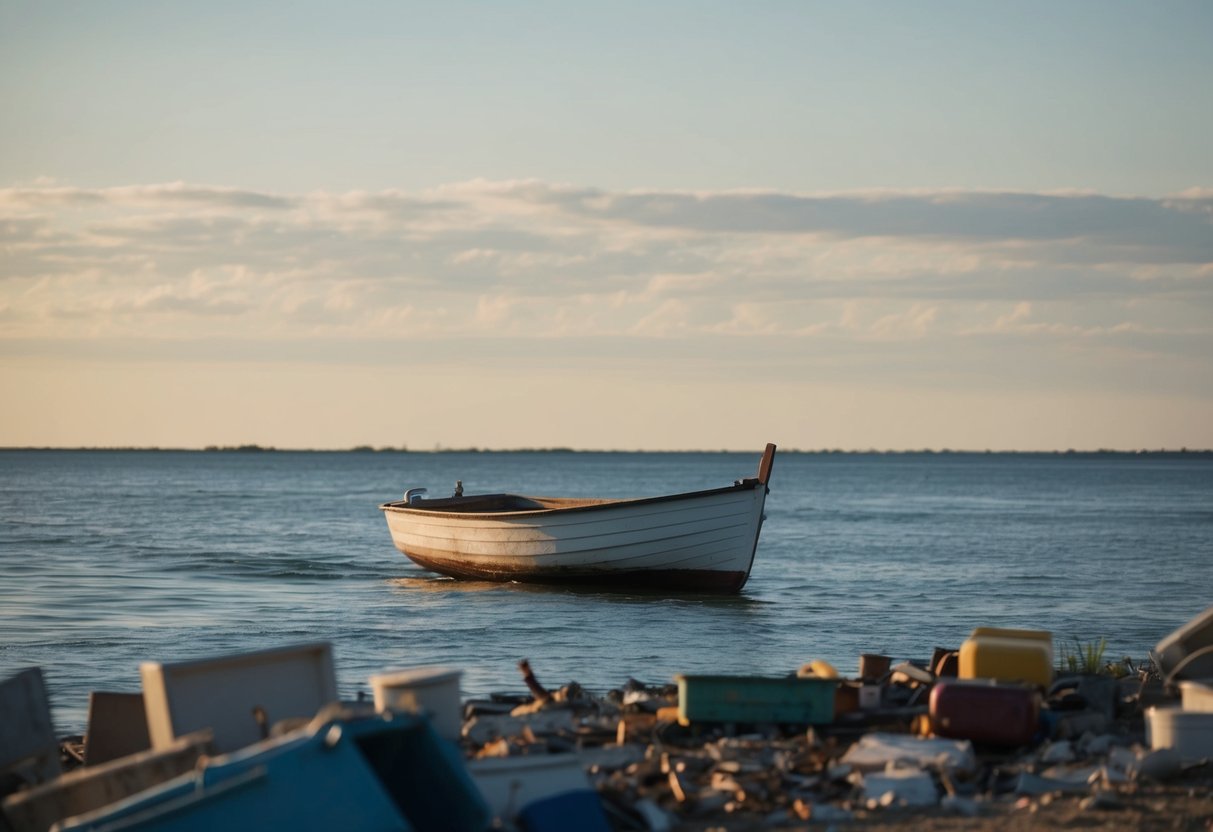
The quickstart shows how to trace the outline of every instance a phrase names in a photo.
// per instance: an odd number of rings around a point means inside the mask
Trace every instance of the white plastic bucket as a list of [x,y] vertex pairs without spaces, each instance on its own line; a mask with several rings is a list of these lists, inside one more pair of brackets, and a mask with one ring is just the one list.
[[376,710],[427,714],[438,735],[453,741],[459,740],[462,726],[462,710],[460,682],[463,671],[444,667],[419,667],[405,670],[392,671],[370,677]]
[[1182,706],[1185,711],[1196,712],[1213,712],[1213,682],[1207,681],[1184,681],[1179,683],[1182,699]]
[[1151,707],[1146,710],[1146,741],[1153,750],[1168,748],[1174,749],[1182,758],[1197,759],[1213,757],[1213,712],[1187,711],[1177,707]]

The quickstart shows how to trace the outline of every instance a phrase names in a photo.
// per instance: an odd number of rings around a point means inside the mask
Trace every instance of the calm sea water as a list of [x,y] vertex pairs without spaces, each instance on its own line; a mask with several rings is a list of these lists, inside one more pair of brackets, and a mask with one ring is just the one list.
[[420,485],[441,496],[461,478],[468,492],[509,490],[544,495],[644,496],[725,485],[756,470],[759,454],[2,452],[0,456],[0,678],[35,664],[45,671],[60,734],[83,730],[89,690],[138,691],[140,662],[190,659],[316,640],[333,641],[343,697],[369,690],[367,676],[386,669],[425,664],[461,666],[465,695],[524,690],[515,664],[527,656],[541,681],[552,687],[574,680],[600,693],[633,677],[656,684],[680,672],[786,673],[818,657],[854,674],[861,651],[925,659],[935,646],[957,647],[975,625],[1050,629],[1058,640],[1108,638],[1108,656],[1143,658],[1151,645],[1213,602],[1213,457],[1189,455],[781,455],[776,460],[765,524],[750,582],[740,597],[660,596],[451,581],[420,570],[395,550],[377,505]]

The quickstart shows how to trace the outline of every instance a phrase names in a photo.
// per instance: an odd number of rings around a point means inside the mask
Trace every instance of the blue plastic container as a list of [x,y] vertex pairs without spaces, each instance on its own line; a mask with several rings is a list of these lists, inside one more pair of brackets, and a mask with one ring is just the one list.
[[611,832],[611,827],[602,808],[601,800],[597,792],[587,789],[578,789],[538,800],[523,807],[518,814],[518,825],[526,832],[568,832],[573,829],[579,832]]
[[467,772],[457,746],[439,737],[424,717],[342,714],[330,720],[318,720],[306,729],[212,759],[201,769],[92,813],[64,822],[62,832],[197,832],[282,829],[399,832],[438,830],[482,831],[491,822],[488,808]]

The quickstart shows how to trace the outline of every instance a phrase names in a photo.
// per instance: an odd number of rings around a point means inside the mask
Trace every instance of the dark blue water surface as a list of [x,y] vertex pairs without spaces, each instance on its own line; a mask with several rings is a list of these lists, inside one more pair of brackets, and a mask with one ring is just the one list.
[[574,679],[599,693],[633,678],[664,683],[679,671],[782,674],[820,657],[853,674],[861,651],[924,659],[935,646],[957,647],[975,625],[1048,628],[1059,642],[1109,640],[1108,656],[1143,658],[1150,646],[1213,602],[1213,457],[1197,455],[782,455],[777,457],[763,532],[750,582],[739,597],[660,596],[451,581],[420,570],[395,550],[377,505],[416,485],[442,496],[461,478],[468,493],[505,490],[539,495],[643,496],[721,486],[755,471],[759,454],[140,452],[0,452],[0,677],[39,664],[49,682],[59,733],[82,731],[89,690],[137,691],[142,661],[175,661],[317,640],[333,641],[343,697],[369,690],[367,676],[386,669],[433,663],[461,667],[465,694],[522,689],[516,661],[527,656],[541,681],[554,687]]

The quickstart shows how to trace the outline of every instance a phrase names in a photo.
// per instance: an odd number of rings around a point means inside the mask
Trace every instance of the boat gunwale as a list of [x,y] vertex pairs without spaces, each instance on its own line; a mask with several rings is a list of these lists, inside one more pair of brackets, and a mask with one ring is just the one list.
[[[648,497],[609,499],[584,498],[593,502],[564,506],[546,506],[512,510],[458,511],[457,506],[428,508],[424,506],[409,505],[403,500],[384,503],[379,506],[380,511],[426,516],[445,517],[460,519],[479,519],[547,516],[602,511],[612,509],[637,507],[756,490],[760,485],[769,492],[769,488],[757,478],[746,478],[724,487]],[[502,497],[539,501],[579,498],[534,497],[504,494],[470,495],[468,499],[491,497]],[[437,503],[460,498],[440,498],[429,502]]]

